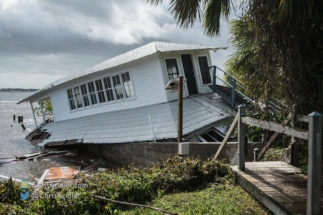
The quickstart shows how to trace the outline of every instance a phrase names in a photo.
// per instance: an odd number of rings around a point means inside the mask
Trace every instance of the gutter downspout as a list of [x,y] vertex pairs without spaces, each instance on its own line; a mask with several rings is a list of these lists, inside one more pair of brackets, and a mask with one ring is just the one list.
[[35,118],[34,108],[32,102],[29,101],[31,106],[32,111],[35,124],[36,128],[37,128],[38,124],[37,126],[36,116]]

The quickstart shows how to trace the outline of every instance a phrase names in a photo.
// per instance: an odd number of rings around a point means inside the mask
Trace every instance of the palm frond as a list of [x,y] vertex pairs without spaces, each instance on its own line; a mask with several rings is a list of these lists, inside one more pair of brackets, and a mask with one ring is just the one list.
[[204,17],[203,26],[207,35],[212,36],[217,35],[219,34],[220,26],[220,21],[221,17],[228,19],[230,12],[230,10],[232,5],[230,0],[207,0],[203,2],[205,3],[204,7],[205,9],[204,13]]
[[199,22],[201,20],[201,16],[202,10],[201,12],[200,4],[202,0],[188,0],[190,1],[184,0],[171,0],[170,3],[170,10],[171,12],[174,16],[180,26],[186,28],[193,25],[194,23],[198,18]]

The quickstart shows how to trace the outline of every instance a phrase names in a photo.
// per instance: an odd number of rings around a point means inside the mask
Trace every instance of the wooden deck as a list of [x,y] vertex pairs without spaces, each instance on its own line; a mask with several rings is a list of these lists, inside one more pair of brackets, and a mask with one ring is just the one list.
[[[263,204],[275,214],[306,214],[307,184],[307,179],[306,175],[300,173],[298,169],[291,165],[278,161],[280,162],[245,162],[245,172],[240,171],[237,166],[231,167],[236,176],[238,183],[254,197]],[[321,198],[321,212],[323,212],[323,202]]]

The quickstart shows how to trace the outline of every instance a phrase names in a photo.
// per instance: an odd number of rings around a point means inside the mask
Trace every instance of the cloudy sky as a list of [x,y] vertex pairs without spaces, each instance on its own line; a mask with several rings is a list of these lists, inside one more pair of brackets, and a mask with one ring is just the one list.
[[[184,30],[177,26],[173,17],[168,11],[168,0],[161,5],[156,6],[147,4],[145,0],[97,0],[93,1],[87,0],[0,0],[0,88],[41,88],[60,78],[83,70],[105,60],[153,41],[160,41],[228,46],[229,35],[227,22],[222,21],[221,36],[213,38],[205,36],[200,23],[195,24],[192,28]],[[221,67],[232,51],[228,50],[222,50],[212,55],[213,63]]]

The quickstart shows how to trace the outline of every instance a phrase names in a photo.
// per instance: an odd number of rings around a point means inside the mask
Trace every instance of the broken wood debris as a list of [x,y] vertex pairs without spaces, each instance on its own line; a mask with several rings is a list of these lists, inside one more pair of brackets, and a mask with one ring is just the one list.
[[60,155],[68,157],[75,156],[78,154],[74,153],[70,153],[73,151],[78,151],[76,150],[53,151],[55,150],[51,151],[47,151],[30,154],[22,155],[15,155],[14,153],[15,158],[6,158],[0,159],[0,165],[5,164],[7,164],[15,161],[19,161],[28,160],[26,161],[32,160],[36,161],[38,158],[42,158],[46,156],[55,155]]
[[82,170],[82,173],[88,172],[88,171],[92,170],[97,167],[104,164],[105,162],[101,159],[98,160],[98,161],[91,165],[87,167]]
[[61,180],[69,180],[74,179],[76,175],[80,172],[81,167],[79,166],[71,166],[67,167],[54,167],[50,168],[48,173],[46,177],[45,178],[46,181]]
[[45,147],[61,146],[69,145],[73,145],[81,143],[78,139],[73,139],[71,140],[67,140],[63,141],[53,142],[46,143]]
[[50,134],[46,132],[46,129],[42,130],[41,129],[37,129],[33,131],[26,136],[26,139],[32,143],[32,144],[36,144],[41,143],[46,139],[48,139],[50,136]]

